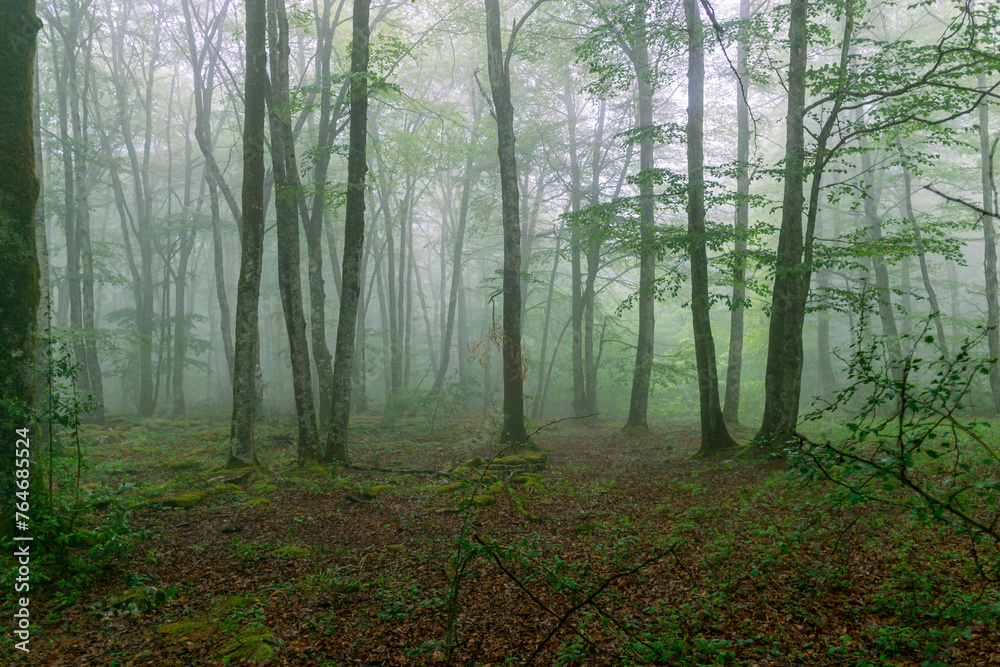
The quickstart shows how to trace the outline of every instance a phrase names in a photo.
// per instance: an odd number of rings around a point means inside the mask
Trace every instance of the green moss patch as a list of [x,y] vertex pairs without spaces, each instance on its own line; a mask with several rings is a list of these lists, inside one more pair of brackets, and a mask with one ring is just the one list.
[[228,611],[247,608],[257,604],[259,600],[256,596],[250,595],[237,595],[221,599],[217,601],[212,605],[214,610],[221,611]]
[[216,626],[210,622],[189,620],[185,620],[161,625],[157,627],[157,633],[173,636],[179,639],[183,639],[187,637],[210,634],[215,632]]
[[447,484],[433,487],[432,490],[434,493],[442,495],[456,492],[463,488],[466,484],[464,481],[457,481]]
[[287,557],[302,557],[312,555],[314,552],[308,548],[291,546],[274,549],[271,553],[277,555]]
[[248,664],[259,666],[270,664],[276,656],[276,649],[282,644],[270,628],[262,626],[248,628],[229,641],[215,652],[215,657],[226,663],[233,661],[244,661]]

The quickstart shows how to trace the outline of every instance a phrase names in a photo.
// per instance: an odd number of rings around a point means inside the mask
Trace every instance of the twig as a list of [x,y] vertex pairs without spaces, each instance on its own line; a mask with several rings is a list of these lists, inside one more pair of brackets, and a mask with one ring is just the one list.
[[550,630],[548,634],[539,642],[534,651],[521,666],[527,667],[541,651],[552,636],[568,621],[569,617],[581,608],[589,604],[613,582],[617,580],[631,575],[673,551],[676,545],[673,545],[646,560],[630,570],[615,575],[606,580],[585,599],[567,610],[562,616],[558,624]]
[[[474,538],[478,543],[490,550],[491,556],[501,570],[537,605],[556,619],[560,619],[560,616],[537,597],[511,572],[505,567],[496,552],[496,549],[491,547],[476,534]],[[589,645],[599,651],[603,650],[571,623],[567,622],[568,627]]]

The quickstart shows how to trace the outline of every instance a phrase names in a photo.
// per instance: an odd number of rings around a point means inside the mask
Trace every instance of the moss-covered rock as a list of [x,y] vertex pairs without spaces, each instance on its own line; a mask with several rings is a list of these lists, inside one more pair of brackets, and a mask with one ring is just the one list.
[[472,498],[472,502],[477,505],[482,506],[490,506],[496,504],[496,499],[494,495],[484,494],[480,495],[477,495]]
[[270,504],[270,500],[266,498],[262,497],[253,497],[246,501],[246,505],[251,506],[261,506]]
[[473,456],[465,461],[464,465],[470,468],[474,469],[480,467],[483,463],[482,459],[477,456]]
[[140,586],[111,595],[94,605],[95,610],[105,616],[139,615],[165,602],[167,597],[165,592],[151,586]]
[[526,480],[523,485],[526,491],[541,494],[545,494],[545,489],[541,482],[533,478]]
[[204,490],[194,490],[160,497],[152,499],[148,504],[153,506],[183,508],[181,509],[189,509],[201,503],[208,495],[208,491]]
[[281,643],[270,628],[263,625],[246,629],[230,640],[215,652],[215,657],[226,663],[233,661],[243,661],[247,664],[258,666],[270,664],[276,656],[276,651]]
[[432,490],[434,493],[443,495],[453,493],[458,491],[464,487],[466,483],[462,481],[458,481],[447,484],[433,487]]

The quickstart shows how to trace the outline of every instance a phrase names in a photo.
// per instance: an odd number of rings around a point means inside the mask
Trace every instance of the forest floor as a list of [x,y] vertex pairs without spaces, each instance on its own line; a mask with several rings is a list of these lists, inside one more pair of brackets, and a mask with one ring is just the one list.
[[[788,479],[784,463],[690,460],[697,446],[696,424],[657,428],[650,436],[623,436],[613,424],[556,423],[533,438],[549,459],[545,465],[475,467],[452,476],[295,466],[289,426],[261,426],[261,455],[267,474],[220,474],[228,433],[222,418],[120,420],[84,428],[81,444],[90,468],[84,472],[83,491],[106,498],[80,525],[128,521],[131,546],[82,586],[53,578],[31,602],[33,622],[30,654],[14,650],[8,633],[0,645],[0,661],[30,665],[445,665],[450,627],[454,641],[453,665],[522,665],[536,652],[533,665],[1000,665],[999,593],[973,571],[969,543],[945,528],[916,521],[885,506],[829,504],[829,488],[798,486]],[[491,423],[458,420],[441,433],[415,417],[390,426],[362,418],[354,422],[352,458],[359,467],[448,471],[474,457],[489,460]],[[95,549],[84,541],[69,545],[69,558],[90,559]]]

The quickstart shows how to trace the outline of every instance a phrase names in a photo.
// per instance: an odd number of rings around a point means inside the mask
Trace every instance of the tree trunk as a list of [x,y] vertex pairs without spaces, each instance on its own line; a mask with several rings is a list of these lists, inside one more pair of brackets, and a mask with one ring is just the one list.
[[688,39],[688,116],[687,133],[688,193],[688,227],[692,288],[691,304],[698,379],[701,426],[701,445],[697,455],[711,456],[736,446],[726,427],[720,403],[715,348],[711,327],[707,249],[705,240],[704,167],[704,61],[702,25],[698,0],[684,0]]
[[348,431],[352,393],[351,384],[356,322],[361,288],[360,266],[362,258],[365,227],[365,191],[368,94],[366,77],[369,55],[369,21],[370,0],[354,0],[351,55],[350,118],[344,249],[342,268],[342,283],[334,366],[334,400],[331,418],[331,426],[324,459],[348,462]]
[[36,34],[42,25],[35,14],[34,0],[10,0],[0,4],[0,32],[4,37],[0,42],[0,83],[0,227],[4,232],[0,237],[0,264],[2,271],[0,282],[0,428],[4,434],[0,452],[0,534],[11,537],[14,526],[15,458],[17,450],[25,448],[32,425],[30,417],[34,402],[32,364],[35,354],[35,321],[39,299],[39,267],[36,253],[34,212],[40,188],[35,173],[33,125],[33,82]]
[[919,227],[916,222],[912,204],[912,192],[911,175],[909,169],[905,165],[903,169],[904,181],[904,198],[905,214],[908,221],[913,228],[918,246],[917,248],[918,260],[923,284],[928,300],[937,335],[937,345],[943,357],[947,358],[949,355],[947,341],[937,296],[932,284],[925,254],[922,244]]
[[246,0],[246,46],[245,115],[243,141],[244,166],[242,196],[243,230],[241,244],[241,263],[237,294],[232,423],[228,466],[233,467],[256,466],[254,428],[258,404],[257,371],[259,364],[259,330],[258,319],[259,293],[263,254],[264,216],[264,135],[266,80],[266,10],[264,0]]
[[[749,215],[749,204],[748,199],[750,182],[749,165],[749,141],[750,137],[748,93],[749,81],[746,75],[747,45],[742,29],[737,46],[737,197],[734,231],[735,239],[732,302],[731,306],[729,348],[723,418],[727,424],[738,426],[741,382],[746,290],[745,279],[747,242],[746,237]],[[750,17],[750,0],[740,0],[740,20],[745,23]]]
[[792,0],[790,4],[788,98],[788,111],[786,121],[786,153],[781,227],[779,233],[768,340],[768,355],[765,373],[765,404],[762,424],[754,439],[764,448],[783,445],[797,425],[803,354],[801,336],[806,285],[800,272],[803,247],[804,160],[805,156],[804,134],[805,74],[807,63],[808,0]]
[[528,437],[524,422],[522,353],[521,348],[521,294],[520,290],[521,246],[519,200],[512,105],[510,92],[509,51],[505,60],[501,43],[499,0],[484,0],[486,10],[488,67],[498,132],[498,154],[500,170],[504,249],[503,284],[503,337],[502,346],[504,398],[503,403],[503,424],[499,440],[505,444],[514,444],[526,441]]
[[653,167],[653,92],[650,80],[651,73],[646,32],[646,21],[644,15],[639,18],[637,42],[632,52],[632,62],[636,77],[638,92],[638,129],[642,135],[640,146],[640,173],[645,175],[640,184],[640,270],[639,281],[638,332],[629,411],[624,430],[648,431],[647,410],[654,346],[655,319],[654,310],[655,303],[654,286],[655,279],[654,222],[654,196],[651,174]]
[[[597,393],[597,371],[598,361],[594,353],[594,326],[596,291],[595,285],[600,266],[601,245],[598,226],[595,222],[588,229],[587,272],[582,296],[584,324],[583,328],[585,388],[583,414],[594,415],[598,414]],[[601,188],[600,180],[602,153],[603,133],[606,103],[603,99],[599,104],[598,119],[593,142],[591,165],[591,206],[597,206],[600,200]]]
[[196,229],[189,232],[182,232],[175,286],[175,326],[173,362],[172,399],[173,406],[172,411],[174,416],[180,416],[186,414],[186,400],[184,390],[184,376],[189,330],[186,307],[187,267],[196,236]]
[[316,460],[319,441],[313,397],[309,352],[301,291],[298,202],[301,192],[298,177],[298,166],[294,150],[294,141],[289,113],[288,24],[283,0],[268,0],[268,35],[270,46],[271,83],[268,98],[272,164],[274,176],[277,238],[278,282],[289,346],[298,429],[297,453],[300,462]]
[[[989,359],[1000,359],[1000,303],[998,303],[998,287],[994,200],[993,165],[989,139],[989,109],[984,99],[979,106],[979,132],[981,155],[981,178],[983,209],[985,213],[982,217],[985,248],[984,265],[988,331],[987,338]],[[992,363],[989,367],[989,382],[994,409],[994,413],[1000,413],[1000,364]],[[978,87],[986,89],[986,76],[980,72],[977,76]]]
[[[571,298],[571,359],[573,394],[572,404],[574,416],[578,418],[585,416],[586,392],[583,353],[583,316],[584,306],[582,296],[582,234],[579,224],[574,224],[570,230]],[[581,172],[577,150],[576,130],[577,120],[576,106],[571,87],[567,83],[564,97],[567,115],[567,124],[570,179],[569,188],[570,211],[574,213],[579,211],[581,203]]]

